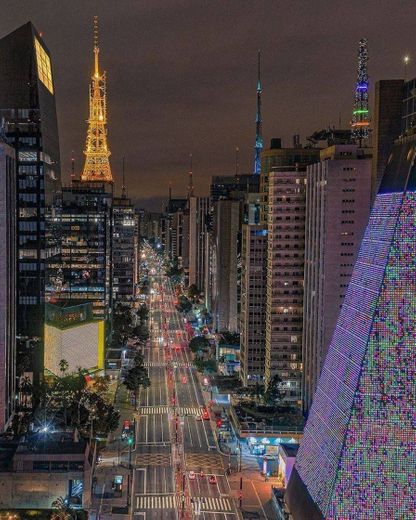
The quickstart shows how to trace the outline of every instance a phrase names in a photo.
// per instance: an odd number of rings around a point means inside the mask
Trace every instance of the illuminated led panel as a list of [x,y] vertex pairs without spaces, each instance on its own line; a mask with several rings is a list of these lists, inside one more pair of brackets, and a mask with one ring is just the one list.
[[[341,474],[346,475],[343,481],[347,487],[347,470],[340,472],[340,461],[345,440],[348,436],[351,414],[357,394],[357,390],[363,383],[363,362],[367,358],[370,341],[374,334],[373,320],[379,313],[379,296],[386,283],[385,271],[387,265],[391,265],[392,247],[395,231],[403,201],[403,193],[378,194],[374,205],[334,334],[322,372],[296,461],[296,467],[311,496],[326,518],[347,520],[381,518],[376,515],[368,515],[368,511],[363,515],[345,513],[352,504],[346,504],[343,511],[333,509],[343,492],[340,486],[336,501],[334,497],[334,485],[341,486]],[[362,454],[353,450],[357,457],[355,463],[357,467],[361,464]],[[368,492],[363,485],[360,492]]]
[[407,194],[401,208],[399,220],[391,247],[366,353],[362,365],[361,377],[354,401],[331,502],[328,512],[328,518],[363,518],[414,519],[416,512],[416,422],[416,242],[416,195],[412,192]]
[[34,38],[35,46],[37,66],[38,74],[39,78],[52,95],[53,93],[53,87],[51,66],[51,62],[49,57],[37,38]]

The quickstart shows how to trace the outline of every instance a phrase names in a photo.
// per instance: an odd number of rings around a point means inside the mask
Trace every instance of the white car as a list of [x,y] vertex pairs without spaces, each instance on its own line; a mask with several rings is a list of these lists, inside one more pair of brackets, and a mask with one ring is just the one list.
[[188,476],[189,480],[195,480],[196,476],[195,471],[189,471],[189,472]]

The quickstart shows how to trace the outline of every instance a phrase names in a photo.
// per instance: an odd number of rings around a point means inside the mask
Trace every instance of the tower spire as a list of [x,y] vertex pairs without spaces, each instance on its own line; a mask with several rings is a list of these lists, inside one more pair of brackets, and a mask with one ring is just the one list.
[[193,161],[192,152],[189,156],[190,160],[190,165],[188,185],[188,199],[194,196],[193,174]]
[[125,158],[123,155],[122,164],[122,184],[121,197],[122,199],[126,199],[127,195],[126,195],[125,176]]
[[106,77],[105,73],[100,73],[99,66],[98,23],[98,17],[95,15],[93,24],[94,44],[94,71],[91,80],[90,89],[89,112],[86,146],[84,153],[86,157],[83,172],[81,176],[81,181],[98,181],[113,182],[109,160],[110,153],[107,143],[107,132],[106,128],[107,118],[106,91]]
[[261,106],[261,96],[262,92],[261,77],[261,52],[262,51],[258,50],[258,67],[257,90],[257,103],[256,126],[255,153],[254,164],[254,168],[253,173],[256,175],[260,174],[261,170],[261,153],[263,149],[262,127]]
[[351,126],[352,134],[353,139],[361,146],[366,139],[368,139],[369,133],[368,83],[368,72],[367,68],[368,60],[368,54],[367,39],[363,38],[359,41],[358,54],[358,60],[357,77]]

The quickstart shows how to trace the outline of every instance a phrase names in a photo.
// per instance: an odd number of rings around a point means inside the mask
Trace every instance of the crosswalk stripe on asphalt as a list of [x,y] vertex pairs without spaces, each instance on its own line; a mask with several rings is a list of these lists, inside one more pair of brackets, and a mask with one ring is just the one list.
[[205,502],[201,504],[201,510],[208,511],[217,511],[215,512],[231,511],[231,506],[229,500],[225,498],[205,497]]
[[136,496],[136,509],[140,510],[153,509],[176,509],[176,499],[175,495],[145,495],[141,496]]
[[[142,406],[139,411],[141,415],[167,414],[173,411],[173,408],[168,406]],[[201,407],[197,407],[179,407],[178,410],[179,415],[200,415],[204,409]]]

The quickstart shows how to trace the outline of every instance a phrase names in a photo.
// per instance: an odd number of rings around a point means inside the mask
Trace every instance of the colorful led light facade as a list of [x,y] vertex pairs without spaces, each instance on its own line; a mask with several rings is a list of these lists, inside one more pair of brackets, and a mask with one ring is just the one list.
[[358,74],[355,92],[353,115],[351,124],[352,136],[361,147],[362,141],[368,138],[369,132],[369,120],[368,97],[368,75],[367,68],[368,58],[367,39],[364,38],[359,41],[358,58]]
[[416,146],[414,142],[397,146],[387,180],[377,196],[319,382],[296,461],[296,470],[312,499],[325,519],[344,520],[394,519],[413,520],[416,509],[416,455],[416,196],[416,169],[413,165]]

